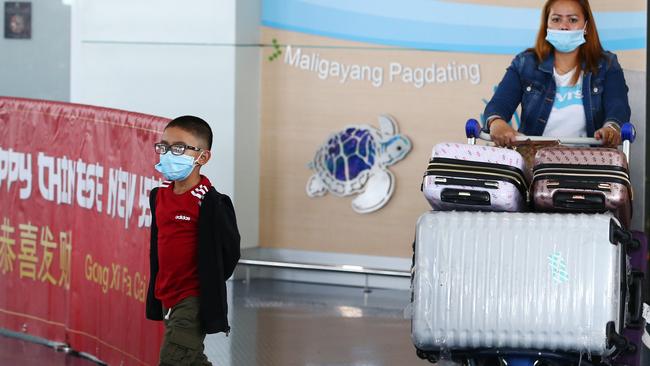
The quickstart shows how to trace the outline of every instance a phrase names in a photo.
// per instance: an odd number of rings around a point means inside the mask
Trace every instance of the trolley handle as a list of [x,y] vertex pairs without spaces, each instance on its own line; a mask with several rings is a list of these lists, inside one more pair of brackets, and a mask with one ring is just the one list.
[[[534,136],[516,135],[516,141],[546,141],[551,142],[556,141],[563,144],[576,145],[602,145],[604,141],[588,137],[554,137]],[[487,141],[492,141],[489,134],[482,130],[480,123],[475,119],[469,119],[465,125],[465,130],[469,145],[470,144],[476,144],[476,138]],[[621,126],[621,133],[623,150],[629,163],[630,157],[630,144],[633,143],[636,137],[636,131],[634,125],[628,121]]]

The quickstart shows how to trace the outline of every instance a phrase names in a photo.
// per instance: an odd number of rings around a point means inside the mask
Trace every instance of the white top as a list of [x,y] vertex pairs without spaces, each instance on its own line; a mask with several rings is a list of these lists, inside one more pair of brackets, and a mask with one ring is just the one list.
[[556,93],[553,106],[542,136],[563,137],[586,137],[586,117],[584,111],[582,89],[583,73],[581,72],[580,76],[575,85],[571,86],[570,82],[576,70],[576,68],[563,75],[559,75],[554,67],[553,75],[556,85]]

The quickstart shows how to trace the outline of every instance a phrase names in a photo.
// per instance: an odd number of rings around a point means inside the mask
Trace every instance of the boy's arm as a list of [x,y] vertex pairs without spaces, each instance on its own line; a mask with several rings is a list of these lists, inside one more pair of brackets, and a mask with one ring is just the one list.
[[228,279],[231,276],[240,257],[240,235],[238,230],[234,208],[230,198],[226,195],[221,195],[218,213],[217,215],[218,223],[217,227],[221,228],[219,235],[222,239],[222,258],[224,273],[224,280]]

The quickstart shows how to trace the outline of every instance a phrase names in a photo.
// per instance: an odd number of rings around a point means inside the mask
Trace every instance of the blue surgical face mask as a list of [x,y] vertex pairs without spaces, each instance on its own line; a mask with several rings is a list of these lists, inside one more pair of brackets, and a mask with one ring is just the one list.
[[559,30],[547,29],[547,35],[545,39],[554,46],[557,51],[564,53],[568,53],[574,51],[578,47],[586,42],[584,36],[585,29],[576,30],[572,31],[564,30]]
[[178,181],[186,179],[191,173],[201,155],[195,159],[187,155],[174,155],[170,152],[160,155],[160,162],[155,165],[155,169],[162,174],[167,180]]

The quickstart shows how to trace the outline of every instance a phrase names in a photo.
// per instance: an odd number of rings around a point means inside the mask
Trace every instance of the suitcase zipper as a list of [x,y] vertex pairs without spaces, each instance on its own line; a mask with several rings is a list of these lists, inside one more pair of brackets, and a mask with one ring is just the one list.
[[625,174],[629,173],[627,169],[621,166],[613,165],[601,165],[579,164],[568,164],[539,164],[535,166],[533,170],[535,171],[543,169],[547,169],[551,168],[556,169],[571,169],[578,170],[611,171],[620,172]]
[[533,170],[534,175],[553,172],[563,172],[581,174],[588,174],[609,175],[613,175],[619,177],[623,179],[629,179],[629,175],[625,172],[621,171],[616,171],[604,169],[591,169],[569,168],[562,168],[559,167],[555,168],[542,168]]
[[495,163],[472,161],[458,159],[438,157],[433,157],[435,158],[430,159],[429,163],[441,163],[454,164],[463,166],[476,167],[482,167],[492,169],[499,169],[518,174],[522,175],[522,170],[516,167],[510,165]]
[[478,162],[454,159],[442,158],[434,158],[430,160],[428,167],[437,166],[443,166],[465,168],[465,169],[470,168],[472,172],[486,171],[499,172],[503,175],[510,176],[525,183],[524,174],[520,169],[510,166],[502,164]]
[[526,196],[527,189],[527,185],[509,175],[480,171],[471,171],[459,169],[455,169],[451,166],[450,169],[436,169],[431,167],[431,164],[425,173],[425,176],[439,175],[443,176],[456,175],[465,178],[478,179],[478,180],[490,178],[495,180],[507,182],[513,184],[520,192],[524,196]]
[[439,167],[442,168],[449,168],[446,170],[457,170],[461,172],[465,172],[475,174],[486,174],[496,176],[508,177],[516,181],[521,184],[526,185],[525,180],[522,173],[511,171],[505,169],[484,167],[477,167],[469,165],[455,164],[446,163],[430,162],[427,169],[427,172],[434,170]]
[[533,177],[533,182],[542,179],[553,179],[550,177],[583,177],[587,180],[592,177],[592,180],[602,182],[602,181],[609,182],[619,183],[631,187],[631,183],[628,178],[616,175],[602,174],[585,174],[571,173],[549,172],[544,173],[535,173]]

